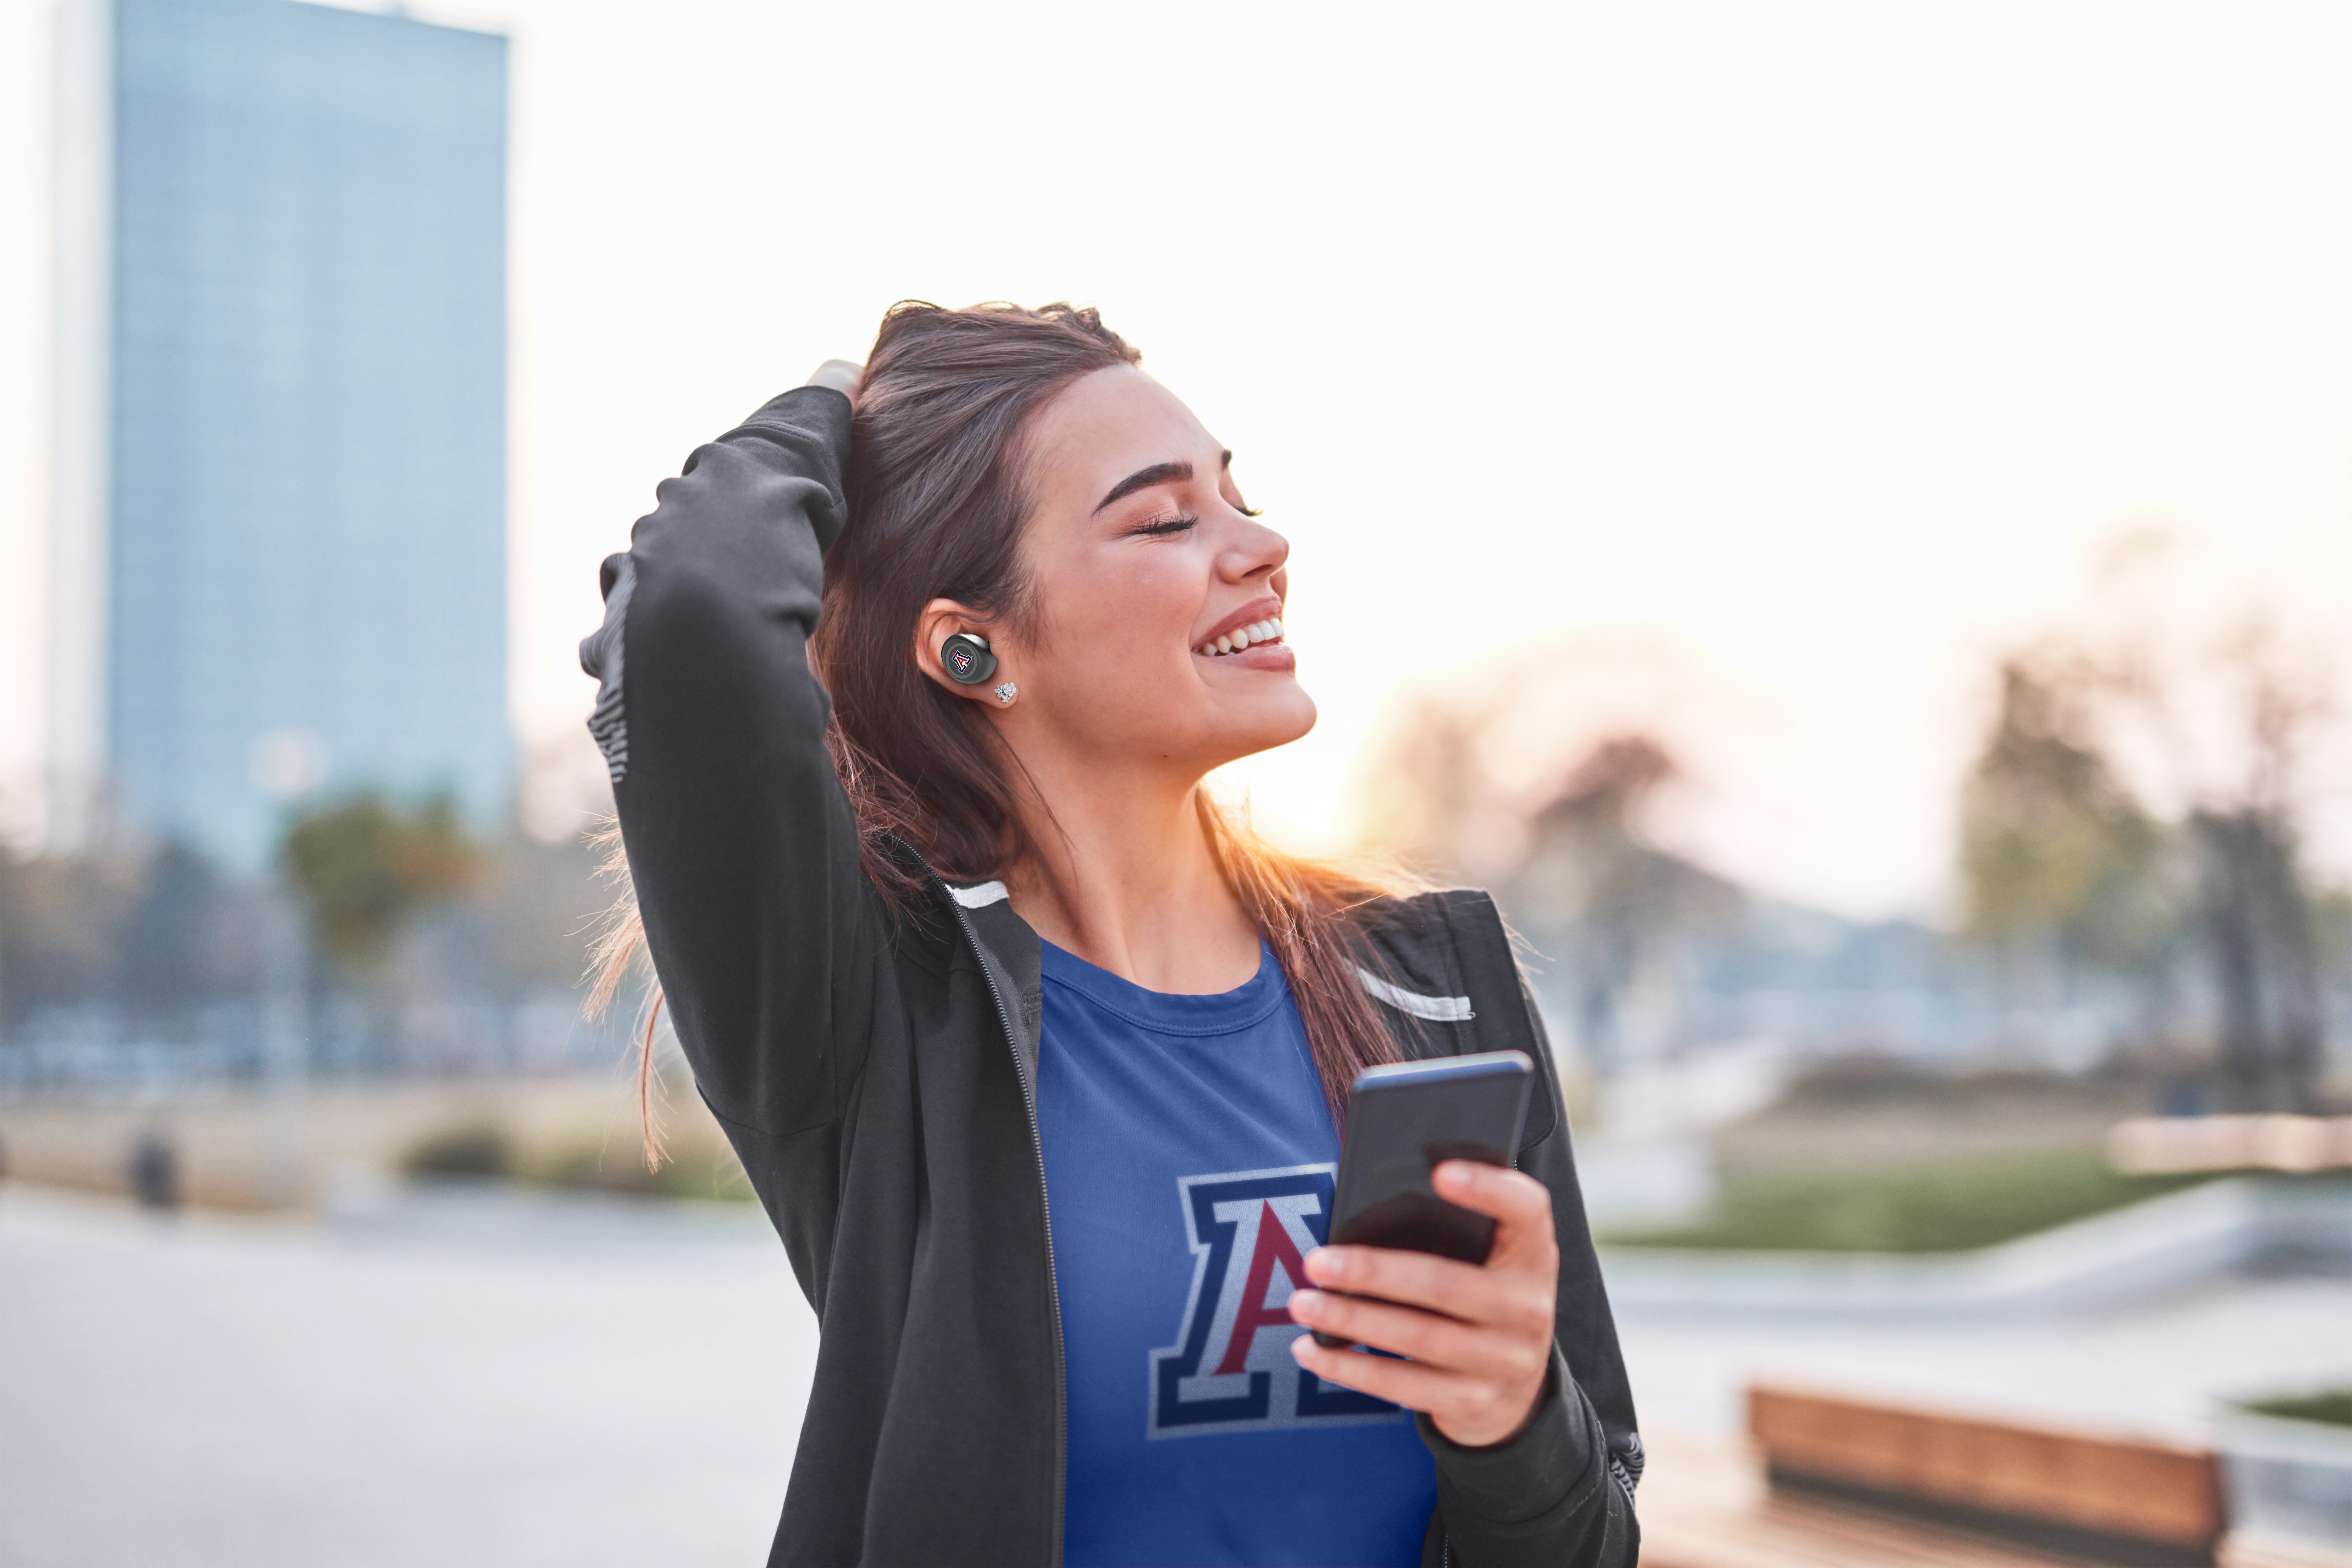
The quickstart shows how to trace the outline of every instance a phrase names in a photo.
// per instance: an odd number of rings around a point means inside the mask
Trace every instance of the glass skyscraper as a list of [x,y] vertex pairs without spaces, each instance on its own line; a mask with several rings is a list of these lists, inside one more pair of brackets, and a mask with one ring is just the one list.
[[407,797],[446,792],[485,826],[507,810],[513,763],[507,704],[505,467],[507,40],[498,36],[284,0],[79,0],[61,17],[58,452],[51,810],[54,837],[86,840],[110,816],[137,835],[184,840],[243,872],[265,867],[288,812],[301,802],[368,787]]

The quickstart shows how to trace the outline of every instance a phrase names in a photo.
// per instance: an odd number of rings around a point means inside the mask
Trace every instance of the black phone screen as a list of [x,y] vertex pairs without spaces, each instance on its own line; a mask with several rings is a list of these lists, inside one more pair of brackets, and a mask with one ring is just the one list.
[[[1503,1051],[1372,1068],[1358,1079],[1351,1101],[1328,1237],[1333,1245],[1377,1246],[1424,1252],[1481,1265],[1492,1250],[1495,1221],[1439,1198],[1430,1184],[1431,1171],[1441,1160],[1462,1159],[1508,1166],[1517,1145],[1534,1078],[1533,1064],[1523,1052]],[[1318,1342],[1338,1349],[1351,1342],[1317,1331]]]

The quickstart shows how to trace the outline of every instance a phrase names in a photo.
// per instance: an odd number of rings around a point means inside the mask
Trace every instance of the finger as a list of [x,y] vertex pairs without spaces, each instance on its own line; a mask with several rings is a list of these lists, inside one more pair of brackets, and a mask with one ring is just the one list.
[[1330,1350],[1317,1344],[1310,1334],[1301,1334],[1291,1343],[1295,1360],[1319,1378],[1413,1410],[1426,1410],[1444,1404],[1459,1390],[1460,1374],[1406,1362],[1345,1350]]
[[1402,1249],[1360,1247],[1326,1247],[1308,1254],[1305,1261],[1308,1279],[1318,1286],[1391,1301],[1538,1340],[1548,1340],[1552,1332],[1557,1285],[1557,1252],[1530,1245],[1512,1254],[1499,1253],[1484,1268]]
[[1549,1223],[1550,1211],[1549,1190],[1527,1173],[1479,1162],[1457,1159],[1441,1162],[1432,1169],[1432,1184],[1438,1194],[1453,1204],[1493,1217],[1501,1223],[1525,1225]]
[[854,362],[837,359],[830,359],[822,363],[812,374],[804,384],[832,387],[854,397],[862,385],[863,366]]
[[1497,1310],[1499,1282],[1490,1269],[1421,1252],[1374,1247],[1320,1247],[1306,1256],[1306,1271],[1313,1284],[1358,1295],[1368,1295],[1468,1321],[1486,1321]]
[[1320,1378],[1425,1414],[1444,1436],[1465,1446],[1481,1447],[1503,1441],[1524,1426],[1544,1387],[1540,1377],[1526,1387],[1513,1387],[1426,1368],[1413,1363],[1317,1346],[1310,1336],[1303,1335],[1293,1342],[1293,1355],[1302,1367]]
[[1549,1190],[1526,1173],[1476,1162],[1452,1160],[1440,1163],[1432,1172],[1433,1190],[1447,1201],[1495,1218],[1497,1223],[1496,1254],[1531,1252],[1557,1259],[1557,1244]]
[[1490,1381],[1522,1381],[1539,1362],[1528,1338],[1390,1303],[1302,1289],[1293,1293],[1289,1306],[1296,1321],[1438,1370]]

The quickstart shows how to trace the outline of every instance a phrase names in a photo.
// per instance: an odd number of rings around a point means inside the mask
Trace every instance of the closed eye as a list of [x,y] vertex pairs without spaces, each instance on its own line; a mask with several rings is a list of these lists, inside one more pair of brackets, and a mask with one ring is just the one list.
[[1151,537],[1170,536],[1188,531],[1197,525],[1199,517],[1192,515],[1155,520],[1138,526],[1129,531],[1130,536]]

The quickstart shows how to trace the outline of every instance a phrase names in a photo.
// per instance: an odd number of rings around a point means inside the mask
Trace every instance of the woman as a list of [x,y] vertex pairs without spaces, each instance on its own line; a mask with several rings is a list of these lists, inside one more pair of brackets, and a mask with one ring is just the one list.
[[[1245,505],[1225,451],[1089,310],[900,306],[887,315],[865,371],[835,361],[692,457],[604,572],[606,621],[583,646],[645,940],[699,1090],[734,1144],[820,1319],[822,1347],[772,1563],[1632,1564],[1640,1440],[1582,1212],[1550,1058],[1490,901],[1467,892],[1394,897],[1360,878],[1279,856],[1223,816],[1201,785],[1211,768],[1305,734],[1315,718],[1282,629],[1287,544]],[[1517,1047],[1546,1066],[1517,1169],[1443,1165],[1438,1190],[1499,1223],[1485,1268],[1377,1248],[1319,1249],[1349,1084],[1377,1060]],[[1393,1354],[1319,1349],[1303,1323]]]

